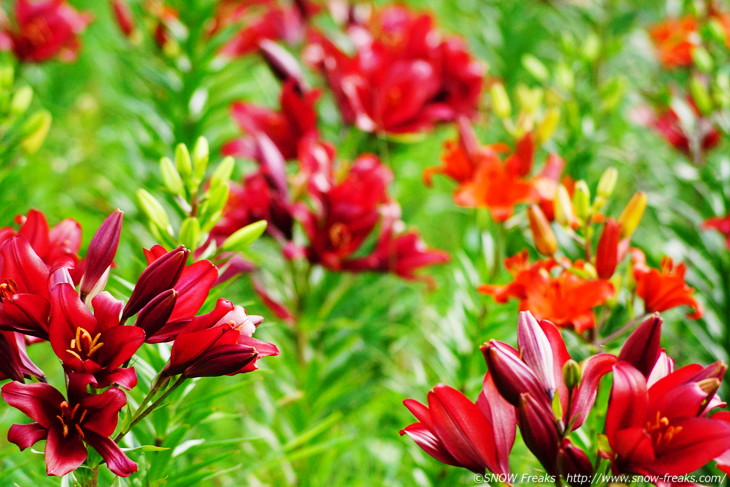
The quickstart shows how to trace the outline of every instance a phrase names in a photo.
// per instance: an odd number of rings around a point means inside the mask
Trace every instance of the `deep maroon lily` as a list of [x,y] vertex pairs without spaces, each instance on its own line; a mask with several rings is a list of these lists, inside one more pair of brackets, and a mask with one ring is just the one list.
[[256,360],[261,357],[278,355],[279,351],[275,345],[258,340],[252,337],[256,327],[264,319],[259,316],[248,316],[242,307],[233,305],[230,301],[220,299],[217,303],[215,309],[209,313],[196,317],[179,333],[173,344],[169,361],[162,373],[166,376],[181,375],[187,378],[232,375],[256,370]]
[[137,377],[133,368],[121,368],[134,354],[145,341],[145,331],[138,327],[120,325],[120,316],[123,304],[106,292],[99,293],[92,301],[94,314],[85,306],[73,287],[67,283],[61,283],[54,286],[51,292],[51,302],[50,341],[55,353],[63,362],[64,368],[68,374],[79,374],[85,377],[87,383],[100,388],[115,383],[127,389],[133,388],[137,382]]
[[392,6],[375,13],[368,23],[350,24],[348,32],[354,46],[355,55],[348,55],[321,33],[311,34],[307,56],[322,72],[335,97],[345,122],[368,132],[411,133],[429,129],[439,122],[455,120],[459,115],[470,116],[475,113],[482,86],[484,68],[469,54],[463,41],[455,37],[442,37],[433,24],[431,15],[414,13],[401,6]]
[[730,449],[730,422],[707,416],[711,409],[722,404],[716,397],[716,392],[727,367],[720,362],[704,368],[696,364],[684,367],[669,374],[649,386],[642,372],[628,362],[620,361],[613,367],[614,379],[606,419],[606,433],[612,451],[602,454],[611,460],[615,473],[633,473],[647,476],[684,475],[693,472]]
[[5,25],[0,36],[0,45],[6,49],[12,50],[19,60],[26,62],[42,62],[53,58],[57,58],[63,61],[71,61],[76,58],[79,48],[79,36],[91,20],[90,14],[78,12],[64,0],[16,0],[13,21],[10,25]]
[[412,424],[401,430],[400,435],[407,434],[428,454],[445,464],[466,468],[476,473],[483,473],[487,470],[499,474],[509,474],[509,454],[515,439],[516,418],[514,408],[505,401],[497,392],[489,375],[487,374],[482,392],[475,404],[460,392],[446,385],[438,384],[428,393],[428,407],[412,399],[405,399],[404,404],[419,422]]
[[115,442],[109,438],[116,428],[119,412],[126,403],[125,395],[120,389],[111,388],[98,395],[70,394],[68,401],[56,388],[44,383],[23,384],[16,382],[12,382],[2,387],[2,397],[7,403],[23,412],[36,422],[29,424],[15,424],[9,429],[8,440],[23,450],[42,440],[46,440],[45,455],[48,475],[63,476],[79,467],[87,458],[86,444],[93,447],[105,461],[109,469],[117,475],[127,477],[137,470],[137,464],[128,458]]
[[318,137],[317,122],[317,114],[315,105],[320,95],[320,91],[313,91],[301,92],[296,79],[290,79],[284,83],[280,98],[280,107],[279,111],[249,103],[237,102],[232,105],[231,110],[232,116],[245,135],[223,146],[223,154],[255,159],[259,159],[259,149],[254,136],[261,134],[266,135],[274,144],[284,158],[288,160],[297,158],[299,144],[303,139]]

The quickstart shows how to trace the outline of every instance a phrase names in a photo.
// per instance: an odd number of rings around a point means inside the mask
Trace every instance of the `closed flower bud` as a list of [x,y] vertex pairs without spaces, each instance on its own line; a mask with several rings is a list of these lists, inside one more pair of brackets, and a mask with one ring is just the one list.
[[695,64],[699,70],[705,73],[710,73],[713,68],[713,61],[711,56],[705,48],[698,46],[693,50],[692,55],[693,60]]
[[572,203],[570,196],[566,188],[562,184],[557,187],[554,203],[555,220],[564,227],[570,227],[573,223],[575,219]]
[[198,248],[198,244],[201,234],[201,227],[197,217],[189,217],[182,221],[180,229],[180,243],[187,248],[196,249]]
[[123,212],[118,209],[109,215],[99,228],[89,244],[86,260],[85,271],[80,284],[81,297],[85,300],[91,299],[97,294],[102,291],[106,284],[110,267],[116,254],[120,237],[123,218]]
[[647,202],[647,195],[643,192],[637,192],[632,198],[624,209],[619,218],[619,222],[621,225],[621,231],[622,238],[630,237],[634,232],[640,222],[646,208]]
[[536,248],[541,253],[548,256],[554,255],[558,248],[557,240],[550,224],[539,206],[532,204],[528,209],[527,213],[530,226]]
[[605,223],[603,232],[599,240],[595,257],[595,266],[598,277],[602,279],[610,279],[616,269],[618,262],[618,247],[621,228],[620,224],[613,219],[609,218]]
[[170,317],[174,309],[178,294],[174,289],[169,289],[161,293],[154,298],[140,310],[135,325],[141,328],[145,331],[148,341],[164,325]]
[[584,180],[580,180],[576,182],[573,198],[573,204],[576,215],[582,222],[588,219],[590,215],[590,201],[591,197],[589,188]]
[[713,109],[713,103],[707,87],[703,81],[698,76],[691,77],[689,84],[690,92],[698,110],[704,115],[708,115],[712,113]]
[[582,376],[582,371],[580,366],[574,359],[568,359],[563,366],[562,370],[563,378],[565,385],[569,390],[575,388],[580,384]]
[[618,172],[614,167],[610,167],[604,171],[599,180],[597,188],[597,195],[606,198],[610,197],[614,190],[617,183],[618,176]]
[[267,223],[264,219],[250,224],[238,230],[229,236],[223,243],[221,247],[225,251],[240,251],[244,250],[255,241],[262,236],[267,227]]
[[170,221],[165,210],[155,197],[145,190],[140,188],[137,192],[138,201],[142,209],[146,215],[155,226],[164,231],[169,232],[171,229]]
[[163,157],[160,161],[160,170],[165,188],[174,195],[184,196],[184,186],[181,177],[172,161],[168,157]]
[[296,92],[303,93],[308,90],[302,71],[298,62],[287,50],[277,43],[267,39],[259,42],[259,50],[263,58],[275,76],[283,82],[291,80],[295,82]]
[[223,159],[214,170],[210,178],[210,189],[220,185],[228,185],[231,178],[234,167],[234,159],[229,156]]
[[20,143],[21,150],[29,154],[34,153],[41,146],[47,135],[51,125],[52,118],[49,112],[43,110],[34,113],[24,124],[22,128],[23,137]]
[[174,287],[181,275],[185,266],[190,251],[181,246],[176,249],[168,252],[153,262],[142,272],[132,293],[123,311],[123,318],[127,318],[135,314],[161,293]]
[[10,113],[13,115],[20,115],[26,112],[30,105],[33,97],[33,92],[31,88],[27,86],[22,86],[16,90],[13,96],[10,107]]
[[175,165],[178,171],[184,180],[188,180],[192,174],[193,169],[192,166],[192,160],[188,148],[183,144],[181,143],[176,146],[175,155]]
[[511,104],[503,83],[494,83],[490,89],[490,96],[492,104],[492,109],[496,116],[501,119],[509,119],[511,112]]
[[536,80],[541,81],[545,81],[549,78],[550,74],[548,70],[544,64],[538,59],[536,57],[529,54],[527,54],[522,57],[522,65]]
[[530,89],[530,88],[524,85],[518,85],[516,92],[519,105],[526,114],[531,114],[535,112],[542,103],[543,91],[539,88]]
[[204,137],[199,137],[197,140],[193,149],[192,160],[195,176],[198,180],[202,180],[204,178],[209,160],[209,145],[207,139]]
[[560,118],[560,110],[557,108],[551,108],[546,111],[545,115],[536,128],[536,141],[538,144],[542,144],[550,139],[558,125]]

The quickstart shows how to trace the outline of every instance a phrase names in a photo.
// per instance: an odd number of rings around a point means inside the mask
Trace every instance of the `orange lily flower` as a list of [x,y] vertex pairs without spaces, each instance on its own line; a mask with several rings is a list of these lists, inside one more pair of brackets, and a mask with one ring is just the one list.
[[477,289],[482,293],[493,296],[498,303],[505,303],[510,298],[519,299],[521,311],[530,310],[537,319],[546,319],[561,327],[572,327],[579,333],[594,327],[595,319],[592,308],[601,305],[614,294],[613,284],[603,279],[586,279],[573,271],[583,271],[584,264],[581,260],[573,263],[566,259],[557,260],[549,259],[530,264],[527,252],[523,252],[505,260],[505,266],[514,277],[513,281],[506,285],[483,284]]
[[636,293],[644,302],[646,313],[659,312],[684,305],[688,306],[695,311],[688,314],[688,318],[699,319],[704,315],[704,309],[693,295],[694,289],[686,284],[685,280],[686,266],[682,263],[675,264],[671,258],[667,257],[663,258],[659,269],[651,268],[646,265],[645,256],[639,249],[631,249],[634,261],[634,277],[636,281]]
[[663,66],[667,68],[684,67],[692,65],[693,61],[693,52],[699,43],[699,38],[697,20],[693,17],[687,16],[680,19],[673,19],[665,21],[655,25],[650,29],[649,34],[658,54],[659,59]]

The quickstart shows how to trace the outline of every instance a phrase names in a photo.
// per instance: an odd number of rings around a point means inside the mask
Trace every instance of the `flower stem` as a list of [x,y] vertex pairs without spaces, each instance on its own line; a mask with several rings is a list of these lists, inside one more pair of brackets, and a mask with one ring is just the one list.
[[135,412],[129,425],[121,431],[113,440],[118,443],[135,425],[160,406],[161,403],[185,381],[186,377],[182,374],[168,389],[146,408],[144,406],[159,388],[159,382],[155,381],[155,385],[142,402],[136,412]]
[[595,342],[595,345],[600,347],[609,343],[620,336],[627,332],[647,318],[650,314],[646,314],[639,316],[635,317],[630,320],[624,325],[613,333],[602,339]]

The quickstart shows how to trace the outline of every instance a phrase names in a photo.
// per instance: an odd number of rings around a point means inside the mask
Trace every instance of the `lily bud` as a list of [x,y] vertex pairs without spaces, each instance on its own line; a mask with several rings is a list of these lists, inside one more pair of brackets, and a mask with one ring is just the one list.
[[209,191],[207,200],[201,208],[201,214],[200,219],[204,230],[206,231],[217,223],[227,202],[230,190],[228,185],[219,185]]
[[557,108],[549,108],[546,112],[544,117],[537,126],[536,131],[536,140],[539,145],[549,140],[557,128],[560,118],[560,110]]
[[488,369],[492,376],[495,385],[501,395],[513,406],[518,406],[520,402],[520,396],[526,393],[534,397],[544,397],[546,393],[543,385],[537,376],[518,356],[516,350],[504,343],[495,340],[491,340],[480,348],[487,364]]
[[102,291],[106,284],[108,278],[108,274],[118,247],[121,232],[123,217],[123,212],[118,209],[108,216],[99,228],[89,244],[86,260],[85,271],[80,284],[80,291],[82,299],[87,300],[91,299],[97,294]]
[[610,217],[605,223],[603,232],[599,240],[595,257],[595,265],[598,277],[602,279],[610,279],[616,269],[618,262],[618,247],[621,228],[620,224]]
[[522,57],[522,65],[536,80],[545,82],[549,78],[550,74],[546,66],[538,59],[536,57],[529,54],[527,54]]
[[622,238],[630,237],[634,232],[640,222],[647,205],[647,195],[643,192],[637,192],[632,198],[624,209],[619,218],[619,222],[621,225],[622,233]]
[[660,343],[661,329],[663,321],[657,313],[643,322],[627,339],[622,347],[618,358],[621,361],[627,362],[633,366],[646,377],[648,377],[660,356]]
[[572,203],[567,189],[562,184],[557,187],[554,203],[555,220],[563,227],[571,227],[575,219]]
[[220,162],[213,172],[210,179],[210,189],[220,185],[227,185],[231,178],[234,167],[234,159],[228,155]]
[[285,49],[277,43],[267,39],[259,42],[259,50],[263,58],[273,73],[280,81],[285,82],[289,80],[294,80],[296,91],[303,94],[308,88],[304,79],[301,68],[297,60]]
[[125,37],[130,38],[134,35],[135,29],[134,18],[126,0],[112,0],[112,7],[115,20]]
[[593,479],[593,469],[592,464],[586,453],[581,449],[573,444],[569,438],[563,438],[558,452],[557,461],[557,465],[558,473],[568,478],[580,476],[587,479],[587,483],[591,483],[590,479]]
[[692,97],[699,111],[704,115],[708,115],[712,113],[713,109],[713,102],[706,86],[702,80],[699,77],[695,76],[690,79],[689,86]]
[[123,311],[123,319],[127,318],[137,313],[153,299],[161,293],[174,287],[181,275],[185,266],[190,251],[181,246],[176,249],[168,252],[150,264],[142,273],[138,279],[134,289]]
[[548,405],[538,400],[530,394],[526,393],[520,395],[519,403],[517,407],[520,428],[525,445],[538,459],[549,474],[553,475],[557,473],[555,464],[557,457],[559,438],[554,416]]
[[51,126],[52,118],[49,112],[43,110],[35,113],[25,122],[22,128],[23,137],[20,144],[22,150],[29,154],[36,152],[40,147],[45,139]]
[[610,167],[604,171],[599,180],[597,188],[597,195],[606,198],[610,197],[614,190],[617,183],[618,175],[618,171],[614,167]]
[[583,180],[576,181],[573,199],[573,205],[577,217],[583,221],[587,220],[590,215],[590,191],[585,181]]
[[700,46],[698,46],[693,49],[692,53],[692,57],[694,62],[698,69],[704,73],[710,73],[713,68],[713,62],[712,57],[707,50]]
[[553,256],[558,249],[558,243],[550,224],[542,211],[538,205],[532,204],[528,209],[527,213],[530,226],[536,248],[541,253],[547,256]]
[[155,297],[140,310],[135,325],[141,328],[145,331],[147,339],[152,338],[157,331],[164,326],[172,314],[178,295],[177,291],[173,289],[168,289]]
[[192,162],[196,179],[202,180],[205,176],[205,174],[209,160],[209,145],[207,139],[204,137],[199,137],[197,140],[193,149]]
[[168,157],[163,157],[160,161],[160,170],[165,188],[173,194],[182,196],[184,193],[184,189],[183,182],[179,174],[172,161]]
[[580,366],[574,359],[568,359],[563,366],[562,371],[564,383],[569,390],[579,386],[582,378],[582,371]]
[[28,86],[22,86],[16,90],[13,96],[10,106],[10,113],[13,115],[20,115],[26,112],[30,105],[33,97],[33,93],[32,89]]
[[153,224],[162,230],[169,231],[171,227],[169,219],[165,210],[155,197],[145,190],[143,189],[137,189],[137,195],[138,201],[143,211]]
[[178,171],[184,180],[188,180],[192,174],[193,169],[192,166],[192,162],[190,154],[185,144],[180,143],[176,146],[175,155],[175,165]]
[[496,116],[501,119],[509,119],[511,112],[511,104],[503,83],[494,83],[490,89],[490,96],[492,104],[492,109]]
[[264,219],[250,224],[238,230],[229,236],[223,243],[221,247],[224,251],[241,251],[246,249],[250,245],[263,235],[267,227],[267,223]]

